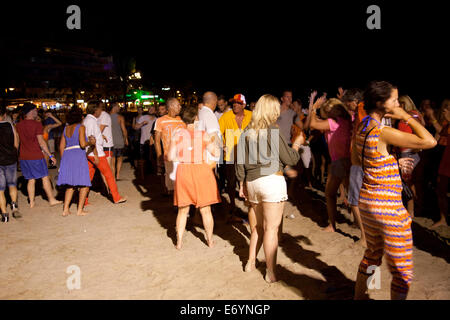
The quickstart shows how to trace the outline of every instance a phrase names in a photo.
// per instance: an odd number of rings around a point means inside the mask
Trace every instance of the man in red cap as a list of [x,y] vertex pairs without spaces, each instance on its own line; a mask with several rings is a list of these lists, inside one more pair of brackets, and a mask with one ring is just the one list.
[[245,109],[246,103],[245,96],[241,94],[236,94],[230,102],[232,103],[232,110],[226,112],[220,117],[219,122],[220,129],[224,145],[224,158],[226,165],[226,170],[227,192],[230,198],[231,208],[229,221],[234,222],[241,222],[242,220],[234,215],[236,208],[235,201],[236,185],[237,181],[235,171],[235,164],[237,160],[236,151],[238,141],[242,132],[250,122],[252,117],[252,112]]

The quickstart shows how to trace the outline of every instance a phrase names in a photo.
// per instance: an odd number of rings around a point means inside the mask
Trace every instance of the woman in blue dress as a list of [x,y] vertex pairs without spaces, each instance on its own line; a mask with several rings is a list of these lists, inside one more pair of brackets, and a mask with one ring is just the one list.
[[87,141],[85,127],[81,124],[82,120],[82,111],[77,108],[72,108],[68,114],[66,120],[67,124],[64,130],[60,145],[61,160],[57,186],[67,186],[65,193],[64,207],[63,216],[67,216],[71,213],[69,209],[75,188],[79,188],[79,197],[77,215],[85,215],[89,213],[83,210],[87,194],[91,185],[88,163],[85,148],[95,148],[95,138],[91,135]]

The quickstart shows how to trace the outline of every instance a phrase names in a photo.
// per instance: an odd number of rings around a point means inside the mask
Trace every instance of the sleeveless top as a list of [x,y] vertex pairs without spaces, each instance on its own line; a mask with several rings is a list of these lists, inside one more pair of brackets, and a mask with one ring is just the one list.
[[114,144],[114,148],[120,149],[124,148],[124,139],[122,131],[119,122],[117,113],[109,115],[111,116],[111,125],[113,140]]
[[[403,207],[402,200],[402,184],[397,161],[392,155],[382,155],[377,149],[379,139],[383,126],[378,121],[368,116],[360,122],[365,125],[362,131],[356,133],[356,148],[359,155],[362,159],[362,152],[365,138],[368,132],[369,134],[365,143],[363,165],[364,170],[363,183],[361,188],[359,204],[361,209],[367,211],[379,214],[386,214],[390,215],[397,214],[398,208]],[[374,126],[369,126],[371,119],[378,123]]]
[[195,164],[203,163],[207,163],[206,150],[207,145],[205,141],[203,140],[205,132],[198,130],[192,130],[181,128],[176,131],[178,138],[176,142],[177,158],[180,163],[188,164],[197,163]]
[[14,145],[14,132],[11,123],[5,121],[0,123],[0,165],[3,166],[11,165],[17,162],[18,158],[18,152]]
[[66,131],[67,125],[64,129],[64,136],[66,140],[66,149],[70,147],[76,146],[80,146],[79,143],[79,129],[81,125],[82,124],[77,124],[73,133],[71,137],[69,138],[66,133]]

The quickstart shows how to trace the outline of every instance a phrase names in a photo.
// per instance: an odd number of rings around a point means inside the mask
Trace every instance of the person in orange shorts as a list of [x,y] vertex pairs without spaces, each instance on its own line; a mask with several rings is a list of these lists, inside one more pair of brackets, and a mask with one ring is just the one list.
[[214,243],[212,239],[214,223],[210,205],[221,202],[218,188],[214,173],[207,161],[206,150],[212,155],[217,157],[220,151],[219,144],[209,135],[204,131],[194,130],[194,123],[198,118],[198,109],[195,107],[187,107],[182,114],[182,119],[186,124],[188,128],[180,128],[175,131],[172,137],[167,157],[169,161],[175,161],[179,162],[176,174],[174,193],[174,205],[179,207],[176,222],[177,241],[176,248],[181,250],[182,244],[182,239],[186,226],[190,205],[194,205],[199,208],[206,234],[206,239],[209,247],[213,247]]

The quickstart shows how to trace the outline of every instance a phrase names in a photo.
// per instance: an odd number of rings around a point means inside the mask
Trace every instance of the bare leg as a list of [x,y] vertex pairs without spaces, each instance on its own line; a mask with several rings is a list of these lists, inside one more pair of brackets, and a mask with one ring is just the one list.
[[116,175],[116,179],[119,179],[120,175],[121,168],[123,163],[123,157],[121,156],[116,159],[117,163]]
[[277,257],[278,241],[278,229],[282,219],[283,214],[284,202],[274,203],[269,203],[265,202],[263,205],[264,227],[264,235],[263,239],[264,249],[266,260],[267,272],[265,278],[267,282],[276,282],[275,269]]
[[88,212],[84,210],[84,208],[85,200],[89,191],[89,187],[84,187],[79,189],[79,199],[78,206],[77,215],[84,215],[88,214]]
[[204,229],[205,229],[206,237],[208,245],[211,249],[214,245],[214,241],[212,240],[214,224],[213,216],[212,215],[210,206],[208,206],[200,208],[200,213],[202,217]]
[[7,213],[6,203],[6,199],[5,196],[4,191],[0,191],[0,205],[1,213]]
[[441,175],[439,175],[438,180],[438,184],[437,188],[439,208],[440,210],[440,220],[434,224],[431,228],[436,228],[440,226],[447,226],[446,217],[447,214],[448,216],[448,201],[447,197],[448,187],[448,177]]
[[264,232],[263,223],[264,221],[262,204],[252,204],[248,212],[250,228],[251,228],[251,233],[249,249],[249,256],[248,261],[245,267],[245,272],[250,272],[256,268],[256,259],[263,242],[263,238]]
[[186,225],[188,212],[189,212],[189,206],[185,206],[187,207],[179,207],[178,209],[178,213],[176,221],[176,225],[177,241],[176,247],[179,251],[180,250],[182,246],[182,240]]
[[9,188],[9,192],[11,199],[11,201],[17,203],[18,198],[18,194],[17,187],[15,186],[10,186]]
[[33,208],[35,205],[35,184],[36,180],[34,179],[30,179],[29,181],[28,179],[27,188],[28,196],[29,200],[30,208]]
[[368,299],[367,290],[367,281],[369,277],[368,275],[362,274],[362,273],[358,271],[357,273],[357,277],[355,287],[355,291],[354,300],[366,300]]
[[57,201],[54,196],[49,177],[47,176],[42,178],[43,187],[49,200],[50,205],[52,206],[63,203],[61,202],[63,201]]
[[336,194],[342,179],[337,178],[329,172],[325,191],[326,199],[327,210],[329,221],[329,225],[322,230],[329,232],[334,232],[336,228],[336,224],[335,221],[337,213],[336,200]]
[[71,214],[70,210],[70,204],[73,196],[74,190],[74,188],[67,188],[65,194],[64,207],[62,216],[66,216],[70,214]]
[[367,248],[367,244],[364,230],[360,214],[359,207],[357,206],[351,206],[351,210],[354,217],[357,223],[359,228],[361,231],[361,238],[360,236],[362,246],[366,248]]

